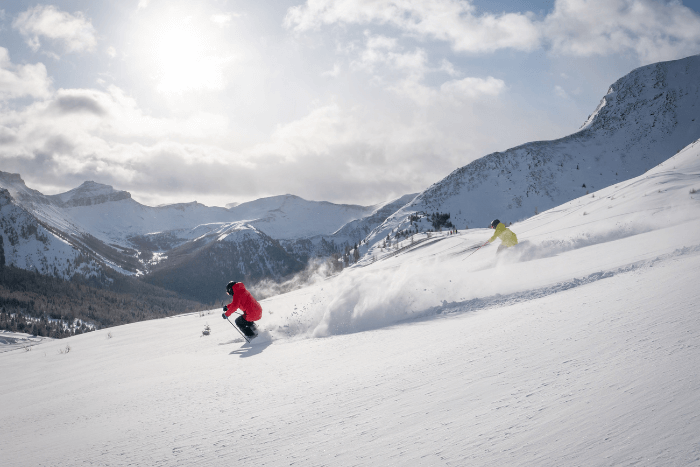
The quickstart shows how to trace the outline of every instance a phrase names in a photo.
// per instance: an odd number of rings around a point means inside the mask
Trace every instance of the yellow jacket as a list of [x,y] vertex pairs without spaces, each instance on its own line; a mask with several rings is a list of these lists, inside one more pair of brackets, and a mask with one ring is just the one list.
[[511,247],[518,244],[517,236],[502,223],[499,223],[496,228],[493,236],[489,239],[489,243],[493,242],[496,238],[500,238],[503,245],[509,247]]

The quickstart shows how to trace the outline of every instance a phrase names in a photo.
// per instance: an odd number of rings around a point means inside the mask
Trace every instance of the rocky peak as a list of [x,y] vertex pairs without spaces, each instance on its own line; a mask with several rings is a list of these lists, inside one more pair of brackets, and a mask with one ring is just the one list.
[[38,191],[28,188],[19,174],[0,171],[0,187],[8,190],[10,195],[16,200],[21,203],[36,204],[49,204],[50,202],[47,197]]
[[49,197],[66,207],[86,206],[99,204],[131,198],[131,194],[125,191],[121,191],[115,190],[112,186],[98,183],[93,181],[86,181],[78,187],[74,189],[64,193]]
[[26,186],[25,183],[21,177],[20,174],[4,172],[0,171],[0,181],[10,184]]
[[609,134],[626,127],[636,127],[637,133],[643,133],[665,131],[673,131],[677,125],[683,125],[683,119],[694,112],[689,109],[700,103],[698,93],[700,70],[700,54],[679,60],[658,63],[637,68],[612,84],[596,109],[583,125],[581,129]]
[[11,203],[13,199],[10,193],[7,189],[4,188],[0,188],[0,207]]

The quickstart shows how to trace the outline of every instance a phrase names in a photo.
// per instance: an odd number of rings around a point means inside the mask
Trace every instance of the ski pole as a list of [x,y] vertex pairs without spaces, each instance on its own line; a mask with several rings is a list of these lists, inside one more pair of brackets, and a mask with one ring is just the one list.
[[239,332],[246,341],[246,342],[250,343],[250,342],[243,332],[233,323],[226,317],[227,321]]
[[475,253],[481,248],[489,243],[489,241],[487,241],[487,242],[477,248],[469,255],[463,259],[463,261],[465,260]]

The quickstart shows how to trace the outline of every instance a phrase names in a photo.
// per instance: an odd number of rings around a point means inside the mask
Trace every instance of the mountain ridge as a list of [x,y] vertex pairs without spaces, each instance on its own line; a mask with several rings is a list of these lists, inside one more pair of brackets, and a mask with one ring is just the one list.
[[[500,152],[492,153],[457,169],[419,194],[413,201],[390,216],[365,239],[367,245],[361,252],[375,254],[380,241],[387,238],[403,238],[411,232],[431,230],[431,223],[424,220],[429,213],[449,213],[452,223],[461,228],[487,225],[494,218],[509,222],[518,221],[587,193],[639,175],[664,161],[700,137],[700,104],[700,54],[683,59],[658,63],[637,68],[612,84],[596,109],[586,120],[579,131],[556,140],[531,142]],[[411,220],[412,216],[421,216],[420,221]]]
[[[339,256],[403,203],[404,198],[368,206],[309,201],[294,195],[283,195],[251,201],[231,208],[209,207],[195,201],[155,207],[145,206],[134,200],[128,192],[92,181],[86,181],[74,189],[55,195],[45,195],[27,186],[20,174],[0,173],[0,187],[4,187],[8,204],[24,212],[22,226],[11,226],[12,222],[3,222],[0,232],[5,240],[5,254],[8,264],[26,269],[38,261],[43,266],[32,269],[69,280],[75,273],[110,279],[99,271],[106,268],[181,292],[189,298],[208,303],[220,295],[218,288],[208,284],[235,279],[255,282],[264,279],[280,280],[303,269],[311,258],[319,256]],[[43,233],[42,240],[31,240],[36,247],[17,250],[14,245],[17,229],[27,231],[26,225]],[[60,242],[62,254],[53,255],[47,245],[53,241]],[[239,239],[240,245],[232,246],[232,238]],[[199,280],[190,279],[195,273]],[[351,223],[354,227],[342,229]]]

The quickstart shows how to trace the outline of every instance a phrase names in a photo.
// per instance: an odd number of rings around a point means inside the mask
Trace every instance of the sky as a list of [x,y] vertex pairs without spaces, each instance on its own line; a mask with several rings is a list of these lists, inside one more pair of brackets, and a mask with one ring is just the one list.
[[116,2],[68,0],[54,3],[0,2],[0,171],[20,173],[28,186],[49,195],[64,192],[90,180],[130,192],[135,200],[151,206],[192,201],[218,206],[288,193],[312,200],[368,205],[420,191],[477,158],[527,142],[559,138],[577,131],[614,81],[641,65],[700,54],[700,1],[633,0],[473,1],[443,0],[282,0],[274,2],[214,0],[127,0]]

